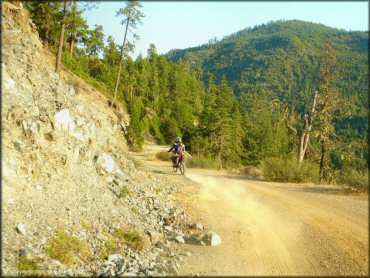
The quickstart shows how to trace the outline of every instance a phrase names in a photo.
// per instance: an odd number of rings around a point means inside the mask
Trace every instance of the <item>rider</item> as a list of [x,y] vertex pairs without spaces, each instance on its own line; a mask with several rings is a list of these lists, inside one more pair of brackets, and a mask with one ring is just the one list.
[[184,152],[185,152],[185,146],[182,142],[182,141],[181,137],[177,137],[176,140],[176,141],[168,151],[169,152],[173,151],[173,155],[171,159],[173,163],[173,166],[176,166],[178,162],[178,156]]

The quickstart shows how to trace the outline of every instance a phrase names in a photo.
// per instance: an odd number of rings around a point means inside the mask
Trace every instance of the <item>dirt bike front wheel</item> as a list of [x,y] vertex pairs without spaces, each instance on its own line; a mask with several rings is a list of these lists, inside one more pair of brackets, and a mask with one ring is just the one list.
[[184,175],[185,173],[185,164],[182,162],[179,166],[181,174]]

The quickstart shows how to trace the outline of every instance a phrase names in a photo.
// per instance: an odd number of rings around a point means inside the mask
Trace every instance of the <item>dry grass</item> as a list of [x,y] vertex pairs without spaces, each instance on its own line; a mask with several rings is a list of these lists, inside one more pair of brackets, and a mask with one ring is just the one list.
[[171,161],[172,153],[170,153],[166,151],[160,151],[162,152],[158,152],[156,155],[156,157],[158,160],[165,161]]
[[33,258],[21,257],[18,262],[17,265],[17,269],[20,273],[20,275],[29,276],[38,276],[39,272],[41,269],[40,264],[42,260],[39,258]]
[[240,170],[240,174],[254,179],[263,179],[263,175],[261,169],[257,168],[259,167],[251,166],[245,166]]
[[125,246],[130,248],[134,250],[140,250],[147,249],[148,245],[148,240],[138,231],[134,229],[130,228],[120,228],[113,231],[113,233],[104,233],[102,234],[108,238],[104,241],[104,245],[100,248],[99,252],[99,256],[102,260],[106,260],[110,254],[117,253],[123,253]]
[[47,248],[47,254],[52,258],[56,259],[65,264],[69,265],[73,263],[76,257],[83,259],[89,259],[90,255],[84,243],[77,238],[73,236],[67,235],[63,230],[58,230],[56,236],[52,237],[49,241]]
[[115,235],[119,241],[124,243],[126,245],[133,249],[138,250],[142,250],[144,247],[144,239],[142,235],[137,231],[132,229],[122,228],[115,230]]

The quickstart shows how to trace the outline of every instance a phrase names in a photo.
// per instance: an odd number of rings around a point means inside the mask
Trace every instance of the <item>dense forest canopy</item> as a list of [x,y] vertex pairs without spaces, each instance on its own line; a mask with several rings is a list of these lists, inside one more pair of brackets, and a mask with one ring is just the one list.
[[[275,181],[284,174],[280,171],[277,178],[270,175],[277,169],[289,167],[288,172],[296,174],[286,180],[299,181],[316,181],[319,177],[319,165],[325,165],[325,181],[362,183],[367,178],[368,158],[367,129],[368,125],[368,41],[368,32],[349,32],[311,23],[296,20],[272,22],[237,32],[220,41],[212,40],[207,45],[181,50],[173,50],[165,55],[158,55],[155,45],[150,46],[146,57],[140,56],[134,61],[127,53],[135,47],[133,42],[118,46],[112,36],[105,36],[102,26],[96,25],[90,30],[81,14],[88,5],[75,1],[69,7],[66,23],[63,63],[67,68],[87,81],[111,98],[116,90],[118,104],[127,108],[131,118],[127,133],[127,137],[133,149],[140,149],[146,140],[154,140],[159,144],[170,143],[176,136],[182,136],[189,152],[202,164],[225,168],[253,165],[263,167]],[[56,53],[63,14],[62,4],[53,1],[39,2],[26,2],[44,45],[52,52]],[[300,160],[297,164],[298,151],[302,145],[302,138],[306,138],[308,143]],[[331,71],[324,70],[331,67]]]

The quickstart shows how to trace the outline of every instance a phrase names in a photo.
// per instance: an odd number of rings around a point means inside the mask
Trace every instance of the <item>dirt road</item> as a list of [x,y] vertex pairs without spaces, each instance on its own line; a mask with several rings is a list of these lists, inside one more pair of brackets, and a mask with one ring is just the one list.
[[340,275],[369,276],[368,203],[368,195],[348,195],[340,187],[309,185],[285,184],[255,181],[221,172],[196,169],[187,169],[186,177],[173,173],[169,163],[151,160],[154,153],[167,148],[150,144],[145,151],[134,156],[143,162],[145,168],[155,174],[164,176],[178,182],[179,192],[176,199],[178,204],[187,211],[194,222],[200,222],[208,229],[214,231],[222,237],[222,244],[214,247],[190,245],[180,245],[184,251],[189,251],[194,254],[188,257],[180,267],[180,275],[289,275]]

